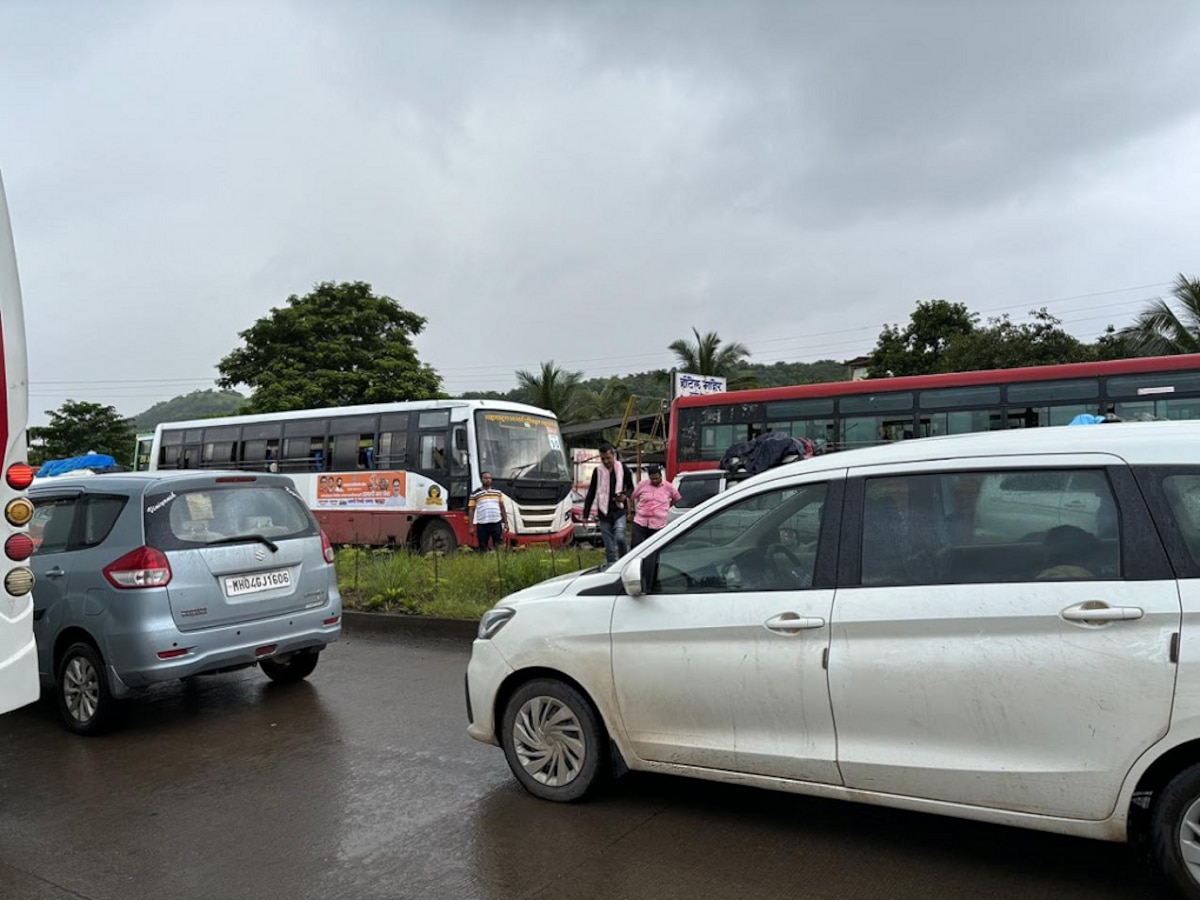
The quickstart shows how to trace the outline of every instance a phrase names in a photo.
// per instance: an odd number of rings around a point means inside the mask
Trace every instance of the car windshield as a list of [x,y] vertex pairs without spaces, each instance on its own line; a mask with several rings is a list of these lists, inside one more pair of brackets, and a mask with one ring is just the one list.
[[557,421],[553,419],[523,413],[498,410],[477,411],[475,419],[481,471],[491,472],[497,479],[562,480],[570,477]]

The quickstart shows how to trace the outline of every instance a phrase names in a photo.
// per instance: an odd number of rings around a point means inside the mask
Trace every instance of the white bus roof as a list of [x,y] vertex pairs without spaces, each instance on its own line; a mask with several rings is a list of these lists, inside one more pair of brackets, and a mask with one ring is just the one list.
[[256,413],[189,420],[162,422],[157,426],[156,431],[165,429],[200,428],[268,421],[282,421],[317,418],[326,418],[438,409],[464,408],[470,410],[497,410],[543,416],[547,418],[557,419],[553,412],[525,404],[499,400],[455,399],[439,399],[334,407],[267,413]]

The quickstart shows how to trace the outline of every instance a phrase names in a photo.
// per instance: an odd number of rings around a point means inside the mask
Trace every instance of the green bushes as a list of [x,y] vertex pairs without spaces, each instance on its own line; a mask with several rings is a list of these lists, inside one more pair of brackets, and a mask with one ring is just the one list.
[[422,556],[409,551],[346,547],[337,552],[335,561],[344,608],[474,620],[505,595],[558,575],[603,564],[603,550],[575,547],[557,550],[537,547],[480,554],[464,549],[447,556],[433,554]]

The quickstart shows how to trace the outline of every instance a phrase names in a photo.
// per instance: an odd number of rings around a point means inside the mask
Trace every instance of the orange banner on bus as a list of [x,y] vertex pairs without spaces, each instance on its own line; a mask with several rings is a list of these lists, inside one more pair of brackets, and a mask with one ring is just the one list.
[[318,476],[317,491],[317,506],[364,507],[406,507],[406,471],[372,471],[322,475]]

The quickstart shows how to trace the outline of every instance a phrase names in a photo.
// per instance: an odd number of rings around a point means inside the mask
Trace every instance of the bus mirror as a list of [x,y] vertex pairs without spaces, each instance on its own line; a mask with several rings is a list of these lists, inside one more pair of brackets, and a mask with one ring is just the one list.
[[629,561],[621,570],[621,580],[626,593],[634,597],[641,596],[644,592],[642,573],[642,558],[636,558]]
[[456,450],[465,451],[467,450],[467,436],[465,430],[461,429],[455,429],[454,436],[454,446]]

